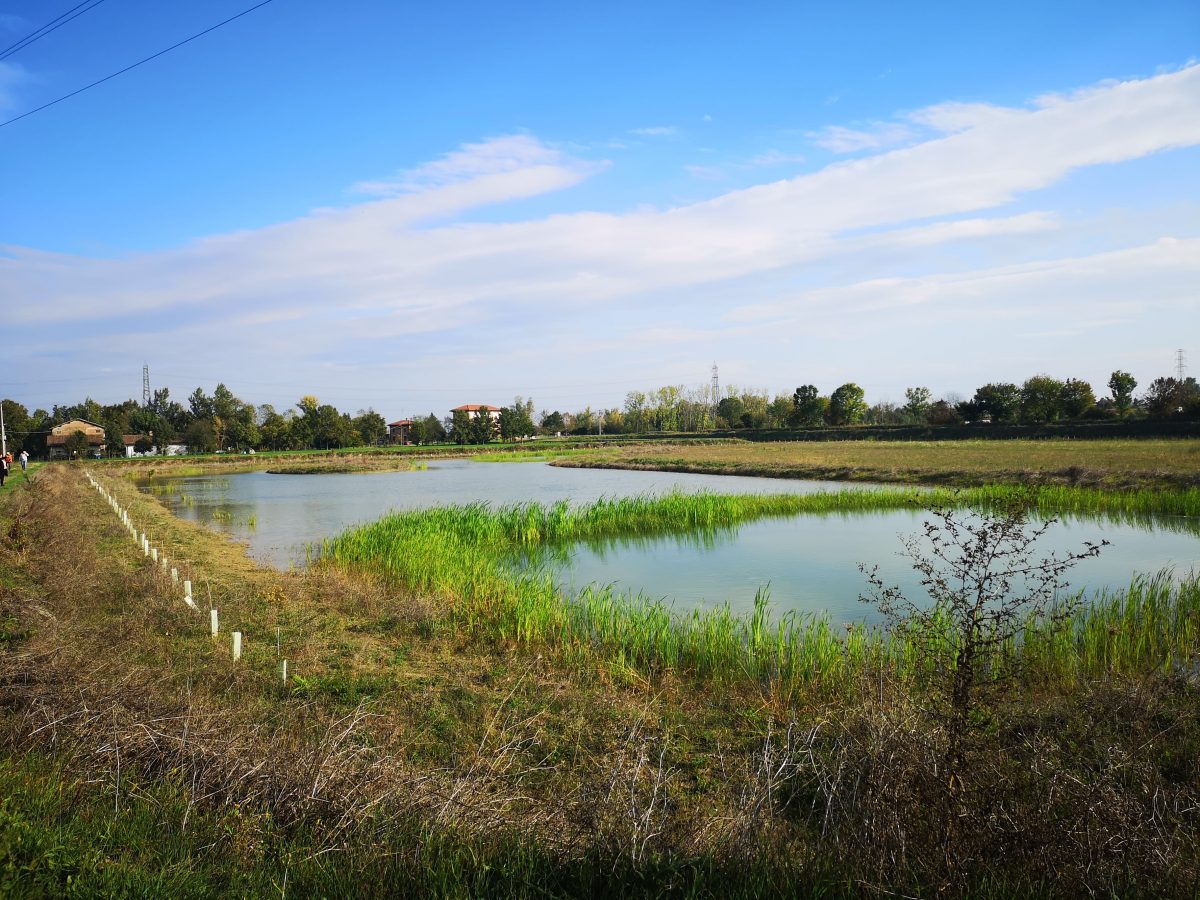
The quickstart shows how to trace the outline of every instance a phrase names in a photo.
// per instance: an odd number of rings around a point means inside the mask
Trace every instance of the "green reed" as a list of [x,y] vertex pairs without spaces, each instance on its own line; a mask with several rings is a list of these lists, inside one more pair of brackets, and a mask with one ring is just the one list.
[[[495,508],[477,504],[403,512],[324,541],[321,556],[332,564],[370,569],[411,590],[433,594],[446,601],[454,620],[470,632],[513,643],[545,643],[609,659],[616,665],[644,673],[672,669],[719,681],[756,681],[784,702],[813,691],[843,693],[860,689],[864,680],[886,670],[907,680],[953,664],[955,640],[947,622],[936,620],[921,635],[856,626],[836,629],[825,615],[773,614],[766,590],[758,592],[750,615],[735,615],[728,606],[682,613],[663,601],[594,584],[573,598],[564,597],[551,575],[513,571],[513,556],[577,542],[643,535],[716,533],[762,517],[861,512],[936,504],[982,508],[1020,502],[1042,515],[1065,513],[1135,518],[1200,508],[1197,492],[1113,494],[1080,488],[1019,489],[1002,486],[953,491],[847,490],[806,495],[730,495],[674,493],[656,497],[604,498],[588,505],[522,503]],[[1195,652],[1200,621],[1200,580],[1194,575],[1179,584],[1162,575],[1135,579],[1127,591],[1103,593],[1064,622],[1051,627],[1042,622],[1027,622],[1020,642],[1004,649],[1007,661],[996,660],[996,672],[1021,658],[1046,677],[1073,679],[1108,671],[1130,672],[1162,669]]]

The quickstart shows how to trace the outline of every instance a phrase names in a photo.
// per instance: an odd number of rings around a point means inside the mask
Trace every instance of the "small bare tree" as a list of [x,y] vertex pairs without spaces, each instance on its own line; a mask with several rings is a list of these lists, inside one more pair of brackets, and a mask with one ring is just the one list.
[[947,785],[960,784],[968,738],[979,723],[985,691],[1010,687],[1005,676],[1016,677],[1018,659],[1005,649],[1014,648],[1027,627],[1057,625],[1075,613],[1080,597],[1060,593],[1067,587],[1066,572],[1082,560],[1097,556],[1107,541],[1085,542],[1081,550],[1037,557],[1034,546],[1058,520],[1053,518],[1031,525],[1026,512],[1028,498],[1019,497],[1001,508],[968,513],[943,507],[930,507],[931,519],[924,522],[922,532],[904,538],[904,549],[932,602],[921,603],[908,599],[899,587],[884,585],[876,567],[859,566],[871,587],[860,599],[878,606],[893,632],[908,641],[931,673],[935,712],[945,725],[948,739],[945,756]]

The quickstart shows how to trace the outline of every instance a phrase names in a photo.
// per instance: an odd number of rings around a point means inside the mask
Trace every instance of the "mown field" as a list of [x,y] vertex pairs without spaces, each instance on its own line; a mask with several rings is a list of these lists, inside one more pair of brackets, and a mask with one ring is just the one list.
[[[1200,584],[1148,578],[1070,621],[1048,623],[1037,642],[1000,648],[961,759],[946,779],[949,726],[936,701],[954,658],[911,654],[907,636],[773,618],[765,603],[756,617],[678,617],[665,608],[599,595],[571,610],[542,583],[515,580],[495,564],[503,553],[588,536],[730,527],[757,516],[916,500],[912,492],[854,492],[811,498],[680,497],[567,507],[454,508],[397,516],[331,541],[322,563],[305,572],[266,571],[221,536],[176,519],[112,468],[91,467],[102,483],[190,576],[201,611],[187,609],[169,580],[141,554],[77,466],[61,464],[0,496],[0,893],[28,896],[812,896],[1196,896],[1200,875]],[[1200,498],[1191,490],[1119,492],[1048,486],[1020,501],[1047,511],[1072,508],[1105,515],[1196,514]],[[944,494],[945,502],[987,507],[1013,499],[1002,489]],[[245,634],[245,656],[233,663],[227,632]],[[219,608],[223,633],[208,636],[208,606]]]
[[699,473],[976,486],[995,483],[1079,485],[1118,489],[1136,487],[1155,489],[1200,486],[1200,439],[1147,439],[1143,440],[1048,440],[900,442],[870,441],[752,443],[738,440],[716,444],[639,445],[600,450],[560,461],[559,465],[640,468]]

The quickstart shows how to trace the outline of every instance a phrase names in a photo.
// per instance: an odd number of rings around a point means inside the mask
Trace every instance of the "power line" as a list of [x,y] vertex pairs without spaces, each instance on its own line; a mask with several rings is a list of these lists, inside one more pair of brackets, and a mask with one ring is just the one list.
[[45,25],[31,33],[15,43],[0,51],[0,61],[27,47],[78,17],[100,5],[106,0],[86,0]]
[[107,76],[16,117],[0,123],[0,127],[4,127],[80,94],[162,56],[238,19],[274,1],[272,0],[260,0],[262,1],[241,12],[160,51]]

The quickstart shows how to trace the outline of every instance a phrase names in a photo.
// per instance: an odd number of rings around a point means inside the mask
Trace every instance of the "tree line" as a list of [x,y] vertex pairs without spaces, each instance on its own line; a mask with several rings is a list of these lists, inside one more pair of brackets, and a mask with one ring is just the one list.
[[[951,393],[935,400],[927,387],[908,387],[903,404],[882,401],[868,406],[862,387],[848,382],[825,394],[810,383],[771,397],[767,390],[729,386],[716,398],[708,386],[693,388],[677,385],[627,393],[623,407],[535,412],[534,400],[518,396],[493,419],[488,413],[472,416],[462,409],[440,418],[434,413],[414,418],[408,437],[415,444],[475,444],[543,435],[636,434],[734,429],[807,428],[827,426],[924,424],[943,425],[986,422],[1039,424],[1049,422],[1142,418],[1200,420],[1200,389],[1195,378],[1158,377],[1138,396],[1138,382],[1128,372],[1116,370],[1107,381],[1108,394],[1098,397],[1089,382],[1073,378],[1061,380],[1040,373],[1019,384],[1000,382],[981,385],[969,399]],[[239,399],[222,383],[210,395],[198,386],[184,404],[172,399],[167,388],[154,391],[148,404],[131,400],[105,406],[89,398],[80,403],[30,411],[20,403],[6,398],[3,407],[10,449],[24,449],[34,456],[44,455],[49,429],[73,419],[83,419],[103,426],[111,455],[124,454],[124,434],[142,435],[135,447],[141,453],[173,443],[186,444],[189,451],[327,449],[384,444],[388,439],[387,421],[371,408],[349,415],[309,394],[282,412],[270,404],[255,405]]]

